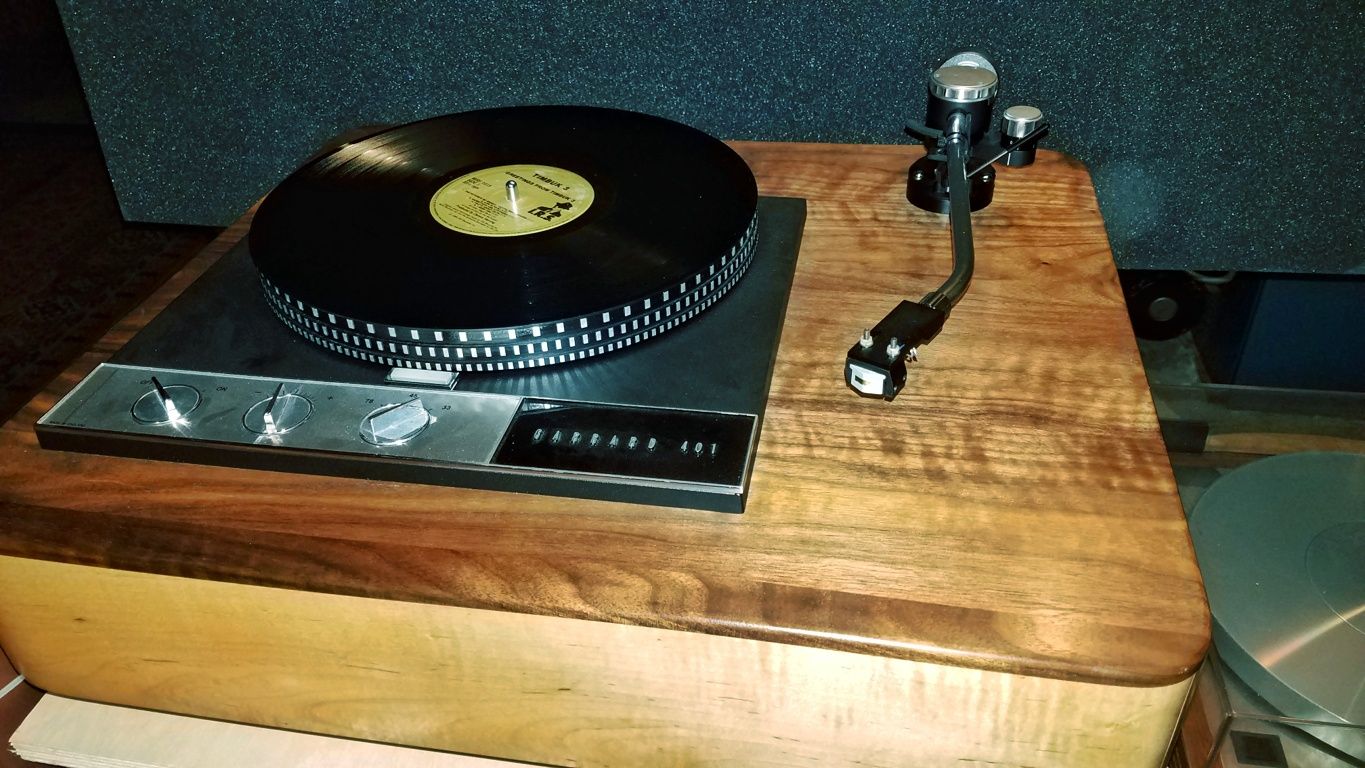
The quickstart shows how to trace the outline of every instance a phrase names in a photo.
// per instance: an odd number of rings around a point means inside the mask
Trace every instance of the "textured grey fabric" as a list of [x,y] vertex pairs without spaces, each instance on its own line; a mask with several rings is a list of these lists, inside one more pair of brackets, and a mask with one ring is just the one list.
[[378,3],[370,2],[58,0],[124,213],[135,220],[222,224],[230,221],[329,137],[361,124],[392,123],[480,107],[532,103],[581,103],[641,110],[686,122],[723,138],[892,143],[909,141],[900,133],[906,117],[922,117],[926,64],[952,47],[972,46],[990,53],[1002,66],[1003,103],[1033,103],[1047,111],[1055,127],[1045,146],[1063,150],[1089,165],[1120,266],[1337,272],[1359,271],[1365,262],[1360,246],[1362,88],[1355,82],[1365,60],[1361,3],[1347,2],[951,3],[850,0],[840,3],[698,0],[675,4],[608,0],[589,2]]

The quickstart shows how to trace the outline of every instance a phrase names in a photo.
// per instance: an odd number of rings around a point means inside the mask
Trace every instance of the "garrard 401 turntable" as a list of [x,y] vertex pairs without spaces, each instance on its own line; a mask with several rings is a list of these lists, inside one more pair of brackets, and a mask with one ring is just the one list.
[[101,365],[37,423],[42,447],[149,458],[742,511],[805,215],[804,200],[760,197],[744,160],[719,141],[678,123],[634,113],[587,107],[523,107],[468,112],[392,128],[322,155],[289,177],[262,202],[247,240],[227,254],[109,361]]

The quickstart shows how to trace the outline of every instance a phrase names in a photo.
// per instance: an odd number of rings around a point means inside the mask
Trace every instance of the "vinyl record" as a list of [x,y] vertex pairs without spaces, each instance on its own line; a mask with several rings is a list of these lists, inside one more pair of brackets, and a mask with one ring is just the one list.
[[491,109],[433,118],[384,131],[321,156],[290,176],[264,200],[253,221],[248,244],[271,305],[287,326],[334,351],[382,364],[458,370],[503,370],[565,362],[617,350],[665,332],[710,306],[740,279],[754,248],[757,194],[754,178],[742,159],[720,141],[687,126],[642,114],[591,107],[544,106]]

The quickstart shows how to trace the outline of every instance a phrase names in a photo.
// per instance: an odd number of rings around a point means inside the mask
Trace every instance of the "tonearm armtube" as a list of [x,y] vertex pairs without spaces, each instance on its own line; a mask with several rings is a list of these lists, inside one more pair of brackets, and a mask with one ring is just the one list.
[[995,66],[979,53],[963,52],[946,59],[930,74],[925,124],[912,122],[905,131],[925,143],[926,155],[910,165],[906,199],[921,209],[949,216],[954,269],[944,283],[917,302],[904,300],[849,348],[845,366],[845,382],[860,395],[893,400],[906,383],[907,363],[918,359],[918,348],[933,341],[968,288],[975,267],[970,213],[991,203],[995,183],[994,162],[1015,168],[1033,163],[1038,141],[1049,131],[1039,108],[1017,105],[1004,110],[998,136],[988,135],[999,81]]

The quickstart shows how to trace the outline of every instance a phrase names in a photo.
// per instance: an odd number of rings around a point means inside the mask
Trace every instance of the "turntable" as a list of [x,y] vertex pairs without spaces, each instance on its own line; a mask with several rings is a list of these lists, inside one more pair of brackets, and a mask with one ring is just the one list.
[[256,214],[251,235],[37,424],[44,447],[186,461],[742,511],[804,217],[804,202],[757,196],[752,175],[733,150],[693,129],[648,115],[585,107],[521,107],[452,115],[386,130],[323,154],[279,185]]
[[1365,569],[1365,457],[1349,453],[1300,452],[1259,459],[1218,478],[1199,499],[1191,515],[1191,533],[1201,565],[1213,615],[1213,637],[1217,652],[1207,662],[1186,726],[1185,751],[1192,765],[1347,768],[1365,763]]

